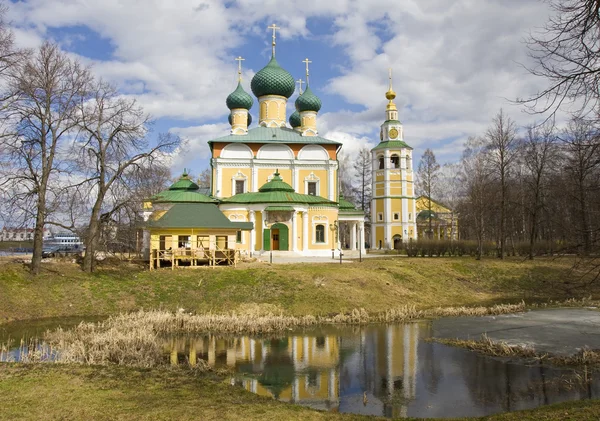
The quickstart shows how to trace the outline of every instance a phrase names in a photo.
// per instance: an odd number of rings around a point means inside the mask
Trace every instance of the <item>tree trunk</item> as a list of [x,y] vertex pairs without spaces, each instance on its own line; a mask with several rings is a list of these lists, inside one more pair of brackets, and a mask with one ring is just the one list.
[[88,234],[85,242],[86,248],[83,263],[83,268],[84,272],[91,273],[95,268],[95,251],[97,246],[100,224],[100,209],[104,194],[99,191],[99,195],[93,208],[88,228]]
[[43,246],[43,239],[45,220],[45,195],[40,192],[38,195],[37,206],[36,223],[34,231],[34,237],[32,261],[30,270],[31,274],[36,275],[40,274]]

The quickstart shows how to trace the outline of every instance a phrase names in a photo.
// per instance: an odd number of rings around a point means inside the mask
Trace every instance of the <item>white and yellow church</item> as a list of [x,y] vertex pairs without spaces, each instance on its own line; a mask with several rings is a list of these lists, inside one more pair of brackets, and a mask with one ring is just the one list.
[[[350,232],[346,255],[365,247],[365,215],[340,195],[338,175],[338,157],[342,144],[319,136],[317,124],[321,101],[311,90],[308,65],[310,61],[306,58],[306,88],[302,93],[302,83],[294,108],[288,118],[288,100],[296,90],[295,78],[279,65],[275,57],[275,31],[274,29],[272,55],[268,64],[255,74],[251,82],[251,89],[258,101],[258,124],[252,129],[250,111],[255,99],[243,89],[241,81],[241,57],[238,57],[238,85],[226,99],[231,127],[230,134],[209,141],[212,173],[210,194],[203,194],[187,174],[165,191],[144,203],[144,217],[147,222],[144,236],[152,267],[156,267],[166,260],[171,260],[172,265],[231,262],[239,255],[253,256],[275,251],[302,256],[329,256],[343,252],[339,234],[342,228]],[[412,160],[412,150],[403,140],[403,134],[390,83],[386,119],[381,128],[381,143],[373,149],[372,248],[392,248],[396,242],[416,237]]]

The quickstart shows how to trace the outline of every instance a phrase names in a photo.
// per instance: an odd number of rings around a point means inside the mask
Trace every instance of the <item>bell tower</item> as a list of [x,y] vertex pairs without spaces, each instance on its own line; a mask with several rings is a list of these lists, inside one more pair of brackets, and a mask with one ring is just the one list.
[[387,119],[382,123],[380,133],[380,142],[372,151],[373,178],[372,185],[371,222],[372,226],[371,233],[372,238],[371,247],[377,249],[389,249],[400,248],[402,242],[417,238],[416,221],[416,207],[412,158],[412,148],[404,142],[403,124],[398,120],[398,111],[394,100],[396,95],[392,87],[392,73],[389,69],[389,88],[385,96],[388,101],[385,114]]

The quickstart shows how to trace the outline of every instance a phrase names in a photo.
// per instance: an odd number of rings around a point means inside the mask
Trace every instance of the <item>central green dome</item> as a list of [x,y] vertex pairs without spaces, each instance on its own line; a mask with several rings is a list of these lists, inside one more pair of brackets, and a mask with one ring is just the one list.
[[243,88],[240,81],[237,87],[227,98],[226,103],[227,107],[231,110],[240,108],[248,110],[252,107],[254,100]]
[[291,74],[279,66],[278,62],[276,61],[275,57],[272,57],[269,63],[262,69],[255,74],[251,82],[251,87],[252,91],[257,98],[266,95],[278,95],[288,98],[295,92],[295,81]]
[[299,112],[307,111],[311,111],[318,112],[322,105],[321,101],[312,91],[308,86],[303,94],[299,96],[296,100],[295,104],[296,108]]
[[259,188],[259,192],[270,192],[277,191],[290,192],[294,192],[294,189],[288,184],[284,182],[280,175],[278,171],[276,171],[273,176],[271,180]]

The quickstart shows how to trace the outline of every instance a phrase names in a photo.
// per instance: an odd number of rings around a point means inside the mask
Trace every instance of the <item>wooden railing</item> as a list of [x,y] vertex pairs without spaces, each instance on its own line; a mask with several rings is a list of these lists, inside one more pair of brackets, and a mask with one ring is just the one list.
[[190,267],[194,267],[202,265],[216,266],[223,264],[236,266],[240,256],[240,251],[235,249],[221,248],[216,245],[215,249],[197,248],[180,248],[165,250],[152,249],[150,255],[150,269],[160,268],[162,263],[170,262],[172,269],[179,267],[181,262],[190,262]]

